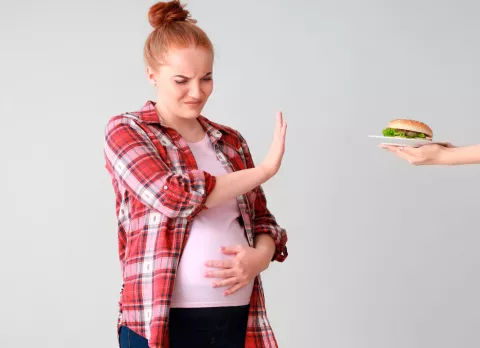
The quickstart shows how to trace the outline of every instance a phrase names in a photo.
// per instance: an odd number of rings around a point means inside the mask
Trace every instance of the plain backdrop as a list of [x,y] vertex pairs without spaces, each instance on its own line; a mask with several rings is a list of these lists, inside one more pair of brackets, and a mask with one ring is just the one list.
[[[280,173],[264,186],[270,209],[289,233],[289,258],[282,264],[275,263],[263,274],[269,316],[281,348],[314,347],[343,348],[476,348],[480,346],[480,325],[479,186],[480,166],[446,167],[414,167],[379,148],[367,135],[379,134],[389,120],[400,117],[419,119],[433,127],[435,139],[463,145],[480,142],[480,27],[478,2],[465,0],[261,1],[191,0],[187,8],[216,45],[215,90],[203,113],[210,119],[234,127],[244,134],[258,164],[267,152],[273,133],[275,111],[281,109],[289,124],[286,155]],[[145,75],[141,49],[151,29],[146,16],[153,1],[0,1],[0,91],[1,167],[0,300],[0,347],[34,347],[39,348],[116,347],[117,302],[121,285],[113,191],[103,158],[103,130],[109,118],[123,112],[137,110],[155,94]]]

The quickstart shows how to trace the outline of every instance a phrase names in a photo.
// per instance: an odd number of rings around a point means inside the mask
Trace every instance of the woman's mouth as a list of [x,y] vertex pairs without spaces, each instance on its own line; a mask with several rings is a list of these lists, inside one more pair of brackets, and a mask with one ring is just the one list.
[[189,101],[185,102],[186,105],[193,108],[196,107],[200,106],[203,103],[200,101]]

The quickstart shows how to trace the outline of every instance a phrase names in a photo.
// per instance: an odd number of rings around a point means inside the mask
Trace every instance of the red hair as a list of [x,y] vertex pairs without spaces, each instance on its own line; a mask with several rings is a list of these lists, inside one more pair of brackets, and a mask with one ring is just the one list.
[[148,14],[148,18],[150,23],[154,29],[147,39],[144,48],[144,56],[145,64],[156,70],[162,62],[169,48],[175,47],[180,48],[185,48],[190,46],[201,47],[208,49],[213,53],[214,49],[210,40],[204,31],[196,25],[197,21],[191,18],[189,11],[185,10],[185,5],[182,5],[179,0],[165,2],[158,2],[151,7]]

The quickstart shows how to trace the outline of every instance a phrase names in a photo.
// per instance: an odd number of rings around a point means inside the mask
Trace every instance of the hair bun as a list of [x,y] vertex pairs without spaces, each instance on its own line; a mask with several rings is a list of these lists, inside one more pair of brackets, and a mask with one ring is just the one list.
[[177,21],[188,21],[196,24],[196,21],[190,18],[190,12],[184,9],[185,5],[182,5],[179,0],[174,0],[167,2],[159,2],[153,5],[150,9],[148,14],[148,18],[150,23],[154,29],[156,29],[167,26],[170,23]]

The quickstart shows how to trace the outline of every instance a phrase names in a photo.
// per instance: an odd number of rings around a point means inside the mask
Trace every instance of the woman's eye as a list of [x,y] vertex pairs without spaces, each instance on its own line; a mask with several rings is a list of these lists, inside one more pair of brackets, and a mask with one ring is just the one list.
[[[176,83],[179,84],[179,85],[188,83],[188,80],[175,80]],[[212,78],[210,77],[206,77],[208,78],[203,78],[202,81],[212,81]]]

